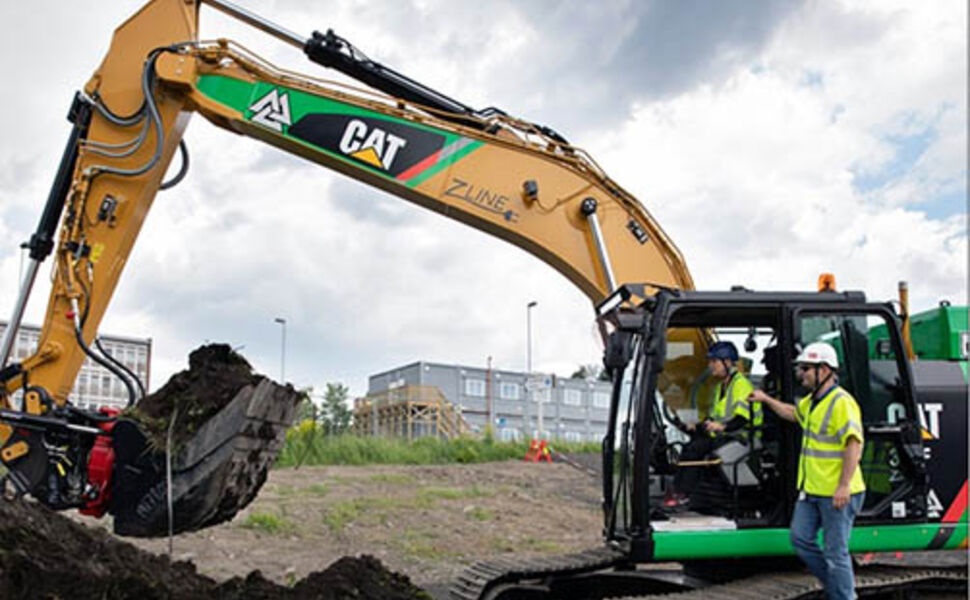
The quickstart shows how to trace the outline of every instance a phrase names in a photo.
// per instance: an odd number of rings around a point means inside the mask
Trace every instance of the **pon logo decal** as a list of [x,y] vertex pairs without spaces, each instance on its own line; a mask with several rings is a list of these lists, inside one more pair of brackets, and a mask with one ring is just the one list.
[[250,106],[249,110],[254,113],[251,117],[252,121],[280,132],[284,131],[282,127],[291,125],[291,118],[288,97],[286,93],[280,94],[276,87]]
[[353,119],[348,122],[340,141],[339,147],[340,151],[354,158],[385,170],[390,170],[398,151],[407,145],[407,140],[386,131],[378,127],[369,128],[365,122],[359,119]]

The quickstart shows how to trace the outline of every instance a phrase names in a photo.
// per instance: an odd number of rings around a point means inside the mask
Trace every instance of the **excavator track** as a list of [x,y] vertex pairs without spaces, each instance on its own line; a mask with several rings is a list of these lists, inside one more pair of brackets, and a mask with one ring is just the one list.
[[[664,595],[665,600],[743,600],[748,599],[775,600],[794,600],[825,599],[824,591],[819,581],[809,573],[792,572],[757,575],[728,583],[710,586],[685,592]],[[869,596],[928,589],[967,592],[967,576],[965,570],[956,568],[938,569],[910,569],[902,567],[871,566],[856,569],[856,591],[861,596]],[[617,600],[638,600],[658,597],[651,595],[625,596]]]
[[[450,590],[450,600],[492,600],[570,598],[613,598],[619,600],[639,600],[663,597],[670,600],[744,600],[748,599],[789,600],[825,599],[824,589],[816,578],[807,572],[771,572],[747,577],[726,583],[712,584],[668,571],[656,570],[619,570],[614,573],[595,573],[611,567],[620,567],[625,564],[625,555],[621,550],[605,547],[573,554],[527,560],[506,559],[476,563],[464,572]],[[966,594],[967,588],[967,565],[952,562],[932,567],[878,564],[860,566],[855,569],[857,590],[860,596],[880,597],[915,591],[940,591]],[[609,591],[631,586],[650,591],[645,594],[626,594]]]
[[523,560],[513,559],[501,559],[476,563],[463,572],[450,590],[450,600],[497,600],[514,588],[521,592],[520,582],[526,580],[541,579],[552,576],[566,576],[596,571],[616,565],[624,560],[626,556],[621,550],[609,547],[602,547],[572,554]]

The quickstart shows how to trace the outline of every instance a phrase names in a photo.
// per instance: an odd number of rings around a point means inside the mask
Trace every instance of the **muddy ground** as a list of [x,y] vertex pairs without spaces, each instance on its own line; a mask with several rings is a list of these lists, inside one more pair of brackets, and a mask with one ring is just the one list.
[[[393,571],[404,574],[437,597],[464,568],[475,561],[514,554],[539,555],[591,548],[600,544],[601,519],[598,480],[565,464],[538,464],[511,461],[500,463],[437,466],[307,467],[273,470],[256,500],[230,522],[203,531],[179,535],[174,539],[174,558],[192,561],[200,573],[220,581],[258,569],[273,582],[292,583],[344,556],[372,555]],[[130,541],[141,548],[163,554],[167,549],[167,539]]]
[[15,600],[121,600],[135,598],[142,600],[195,600],[203,597],[218,600],[424,600],[429,596],[405,577],[388,571],[378,560],[370,556],[344,557],[323,569],[310,573],[304,578],[281,585],[268,580],[258,571],[223,581],[217,581],[198,573],[192,562],[171,560],[166,556],[140,550],[96,527],[87,527],[61,514],[52,512],[32,500],[0,500],[0,598]]

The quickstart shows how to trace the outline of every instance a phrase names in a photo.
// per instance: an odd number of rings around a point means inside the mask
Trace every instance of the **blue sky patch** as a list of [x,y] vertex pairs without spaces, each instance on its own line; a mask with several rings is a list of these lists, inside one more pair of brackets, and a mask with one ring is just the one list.
[[853,172],[853,186],[859,193],[867,193],[878,189],[900,178],[912,169],[918,160],[925,152],[936,138],[936,131],[932,128],[928,128],[918,134],[907,136],[886,136],[883,140],[895,145],[895,154],[892,160],[883,165],[876,171],[867,173]]
[[[895,153],[892,159],[875,171],[867,173],[853,171],[853,187],[858,192],[864,194],[879,190],[901,179],[913,170],[920,158],[937,139],[938,135],[934,127],[929,127],[914,135],[885,136],[884,140],[894,145]],[[924,212],[932,219],[942,219],[967,212],[967,197],[966,178],[961,182],[945,181],[941,186],[933,185],[938,191],[934,193],[927,191],[929,195],[909,204],[909,207]]]

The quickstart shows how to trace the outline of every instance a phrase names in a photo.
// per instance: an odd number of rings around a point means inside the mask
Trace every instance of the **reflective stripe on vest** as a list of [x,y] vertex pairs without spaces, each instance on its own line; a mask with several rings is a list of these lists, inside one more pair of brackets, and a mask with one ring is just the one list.
[[[844,447],[842,443],[843,436],[851,430],[862,442],[863,432],[861,424],[852,417],[858,413],[855,406],[844,406],[839,419],[846,418],[846,423],[835,423],[838,428],[835,432],[829,433],[836,407],[841,403],[854,401],[848,393],[838,387],[834,387],[815,405],[814,410],[824,410],[821,420],[814,427],[812,418],[813,410],[811,396],[804,397],[796,407],[798,420],[803,429],[802,445],[799,464],[798,483],[799,489],[819,496],[832,496],[837,488],[841,475]],[[861,467],[857,467],[850,482],[850,493],[856,493],[864,490],[865,486],[862,479]]]
[[725,390],[723,382],[719,383],[716,389],[717,393],[714,405],[711,411],[710,418],[714,421],[722,424],[729,420],[729,416],[734,405],[732,401],[732,394],[734,382],[737,378],[737,371],[731,373],[727,388]]
[[[740,406],[746,408],[744,417],[749,423],[745,430],[734,433],[744,440],[750,434],[747,430],[749,426],[760,427],[763,422],[763,410],[760,403],[749,403],[746,396],[736,397],[736,384],[741,381],[753,390],[753,385],[741,372],[735,371],[731,376],[724,394],[718,393],[716,402],[710,414],[711,420],[722,424],[726,424],[733,419]],[[717,433],[711,431],[711,437],[717,437]],[[723,390],[723,384],[719,384],[718,391]],[[756,435],[760,438],[761,432],[757,430]]]
[[[732,419],[736,408],[740,403],[745,401],[745,399],[736,399],[734,396],[734,387],[736,382],[743,377],[739,372],[735,371],[732,375],[728,384],[726,392],[723,395],[719,393],[717,400],[711,414],[712,420],[722,424],[726,423]],[[721,401],[722,397],[726,401],[726,405],[722,413],[718,409],[722,406]],[[719,384],[720,390],[724,384]]]

